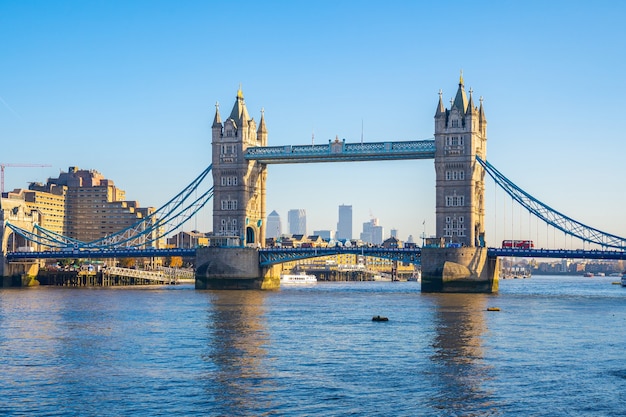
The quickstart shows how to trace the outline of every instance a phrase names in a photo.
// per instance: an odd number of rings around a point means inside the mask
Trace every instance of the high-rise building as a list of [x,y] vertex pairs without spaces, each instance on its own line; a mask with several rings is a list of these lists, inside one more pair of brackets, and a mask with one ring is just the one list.
[[282,233],[282,225],[280,215],[274,210],[267,216],[266,231],[266,238],[278,238]]
[[378,245],[382,244],[383,240],[384,228],[378,224],[378,218],[373,218],[368,222],[363,223],[363,231],[360,235],[360,239],[364,242],[373,244]]
[[31,183],[28,190],[22,189],[17,189],[11,192],[7,193],[7,197],[24,201],[25,207],[29,210],[39,212],[39,225],[45,229],[63,235],[65,234],[66,222],[66,198],[67,186],[46,185],[39,183]]
[[313,233],[313,235],[319,236],[321,239],[327,241],[327,242],[333,239],[333,232],[329,230],[315,230]]
[[338,218],[336,238],[338,240],[352,240],[352,205],[340,205],[338,212]]
[[[18,198],[22,198],[29,209],[39,211],[42,227],[68,237],[84,242],[91,242],[126,229],[155,212],[153,207],[141,208],[137,201],[125,201],[125,192],[114,185],[113,181],[94,170],[82,170],[77,167],[70,167],[68,172],[61,172],[58,178],[49,178],[46,184],[32,183],[27,190],[16,190],[8,194]],[[142,242],[158,248],[161,242],[157,240],[158,231],[154,230],[151,234],[143,235]]]
[[289,234],[294,235],[306,235],[306,213],[305,209],[293,209],[288,211],[288,220]]

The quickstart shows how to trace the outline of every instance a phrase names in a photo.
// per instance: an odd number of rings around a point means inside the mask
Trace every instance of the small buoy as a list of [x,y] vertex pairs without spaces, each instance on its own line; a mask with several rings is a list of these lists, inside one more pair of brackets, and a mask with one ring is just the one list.
[[488,306],[487,311],[500,311],[500,308],[498,307],[489,307]]
[[377,315],[372,318],[372,321],[387,321],[390,320],[386,317],[382,317],[384,316]]

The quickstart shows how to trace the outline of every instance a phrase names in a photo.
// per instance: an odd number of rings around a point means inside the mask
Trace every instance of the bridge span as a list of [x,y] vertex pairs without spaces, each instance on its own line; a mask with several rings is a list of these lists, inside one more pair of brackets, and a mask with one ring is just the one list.
[[[388,259],[411,264],[421,264],[422,249],[418,247],[412,248],[385,248],[373,246],[358,246],[350,247],[337,246],[333,247],[289,248],[258,248],[259,266],[268,266],[305,259],[343,254],[351,254]],[[165,257],[177,256],[190,257],[196,257],[196,248],[172,248],[170,249],[130,249],[108,250],[52,251],[30,252],[7,252],[6,257],[8,261],[47,259],[64,259],[69,258],[92,259]],[[502,257],[529,258],[572,259],[607,260],[626,260],[626,251],[618,250],[549,249],[492,248],[488,248],[487,253],[490,258]]]

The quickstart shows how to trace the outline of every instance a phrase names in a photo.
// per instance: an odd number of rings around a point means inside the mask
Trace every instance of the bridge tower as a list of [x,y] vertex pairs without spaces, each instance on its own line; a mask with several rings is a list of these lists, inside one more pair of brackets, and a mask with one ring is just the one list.
[[219,105],[217,104],[212,129],[212,168],[214,189],[213,204],[213,231],[216,236],[239,236],[243,246],[263,247],[265,242],[266,192],[266,165],[256,161],[249,161],[244,158],[245,150],[250,147],[267,145],[267,131],[263,112],[257,129],[256,122],[249,115],[241,88],[239,88],[233,108],[229,116],[223,123],[219,111]]
[[[2,199],[0,195],[0,287],[19,286],[25,286],[30,285],[34,282],[39,270],[39,262],[30,260],[18,262],[8,263],[6,256],[6,252],[20,250],[19,247],[31,247],[29,242],[24,238],[16,234],[6,226],[6,221],[14,225],[23,229],[33,232],[35,225],[41,222],[41,215],[40,211],[30,210],[21,200]],[[40,247],[32,247],[37,251]]]
[[481,98],[479,107],[475,106],[471,88],[468,97],[466,93],[462,74],[461,74],[455,98],[451,102],[449,110],[444,107],[441,91],[435,115],[435,158],[434,162],[436,174],[436,239],[425,246],[422,252],[422,292],[481,292],[488,293],[497,291],[498,271],[498,259],[488,259],[485,239],[484,178],[485,172],[476,160],[476,155],[486,161],[487,123]]
[[465,90],[463,78],[461,74],[456,95],[449,110],[444,107],[441,91],[435,117],[435,149],[436,191],[436,227],[437,237],[443,237],[447,243],[481,247],[485,246],[484,211],[484,178],[485,172],[476,161],[476,155],[486,161],[487,124],[481,98],[479,107],[475,107],[471,88],[468,100]]
[[213,233],[217,236],[231,237],[235,236],[240,238],[242,247],[227,247],[213,246],[196,249],[196,289],[279,289],[280,272],[277,267],[261,268],[259,264],[259,248],[264,246],[266,230],[266,164],[257,161],[245,159],[244,154],[248,147],[267,146],[267,132],[263,110],[258,126],[249,115],[241,88],[239,88],[233,108],[228,118],[222,122],[217,103],[212,129],[212,167],[214,192],[213,199]]

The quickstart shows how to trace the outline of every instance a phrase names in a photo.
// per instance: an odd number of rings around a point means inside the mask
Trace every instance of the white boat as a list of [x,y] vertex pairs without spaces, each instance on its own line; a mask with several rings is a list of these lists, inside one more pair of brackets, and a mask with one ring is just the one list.
[[407,280],[407,281],[414,282],[421,282],[421,271],[415,271]]
[[316,283],[317,279],[315,275],[309,275],[303,273],[299,274],[287,274],[281,275],[280,282],[282,284],[309,284]]

